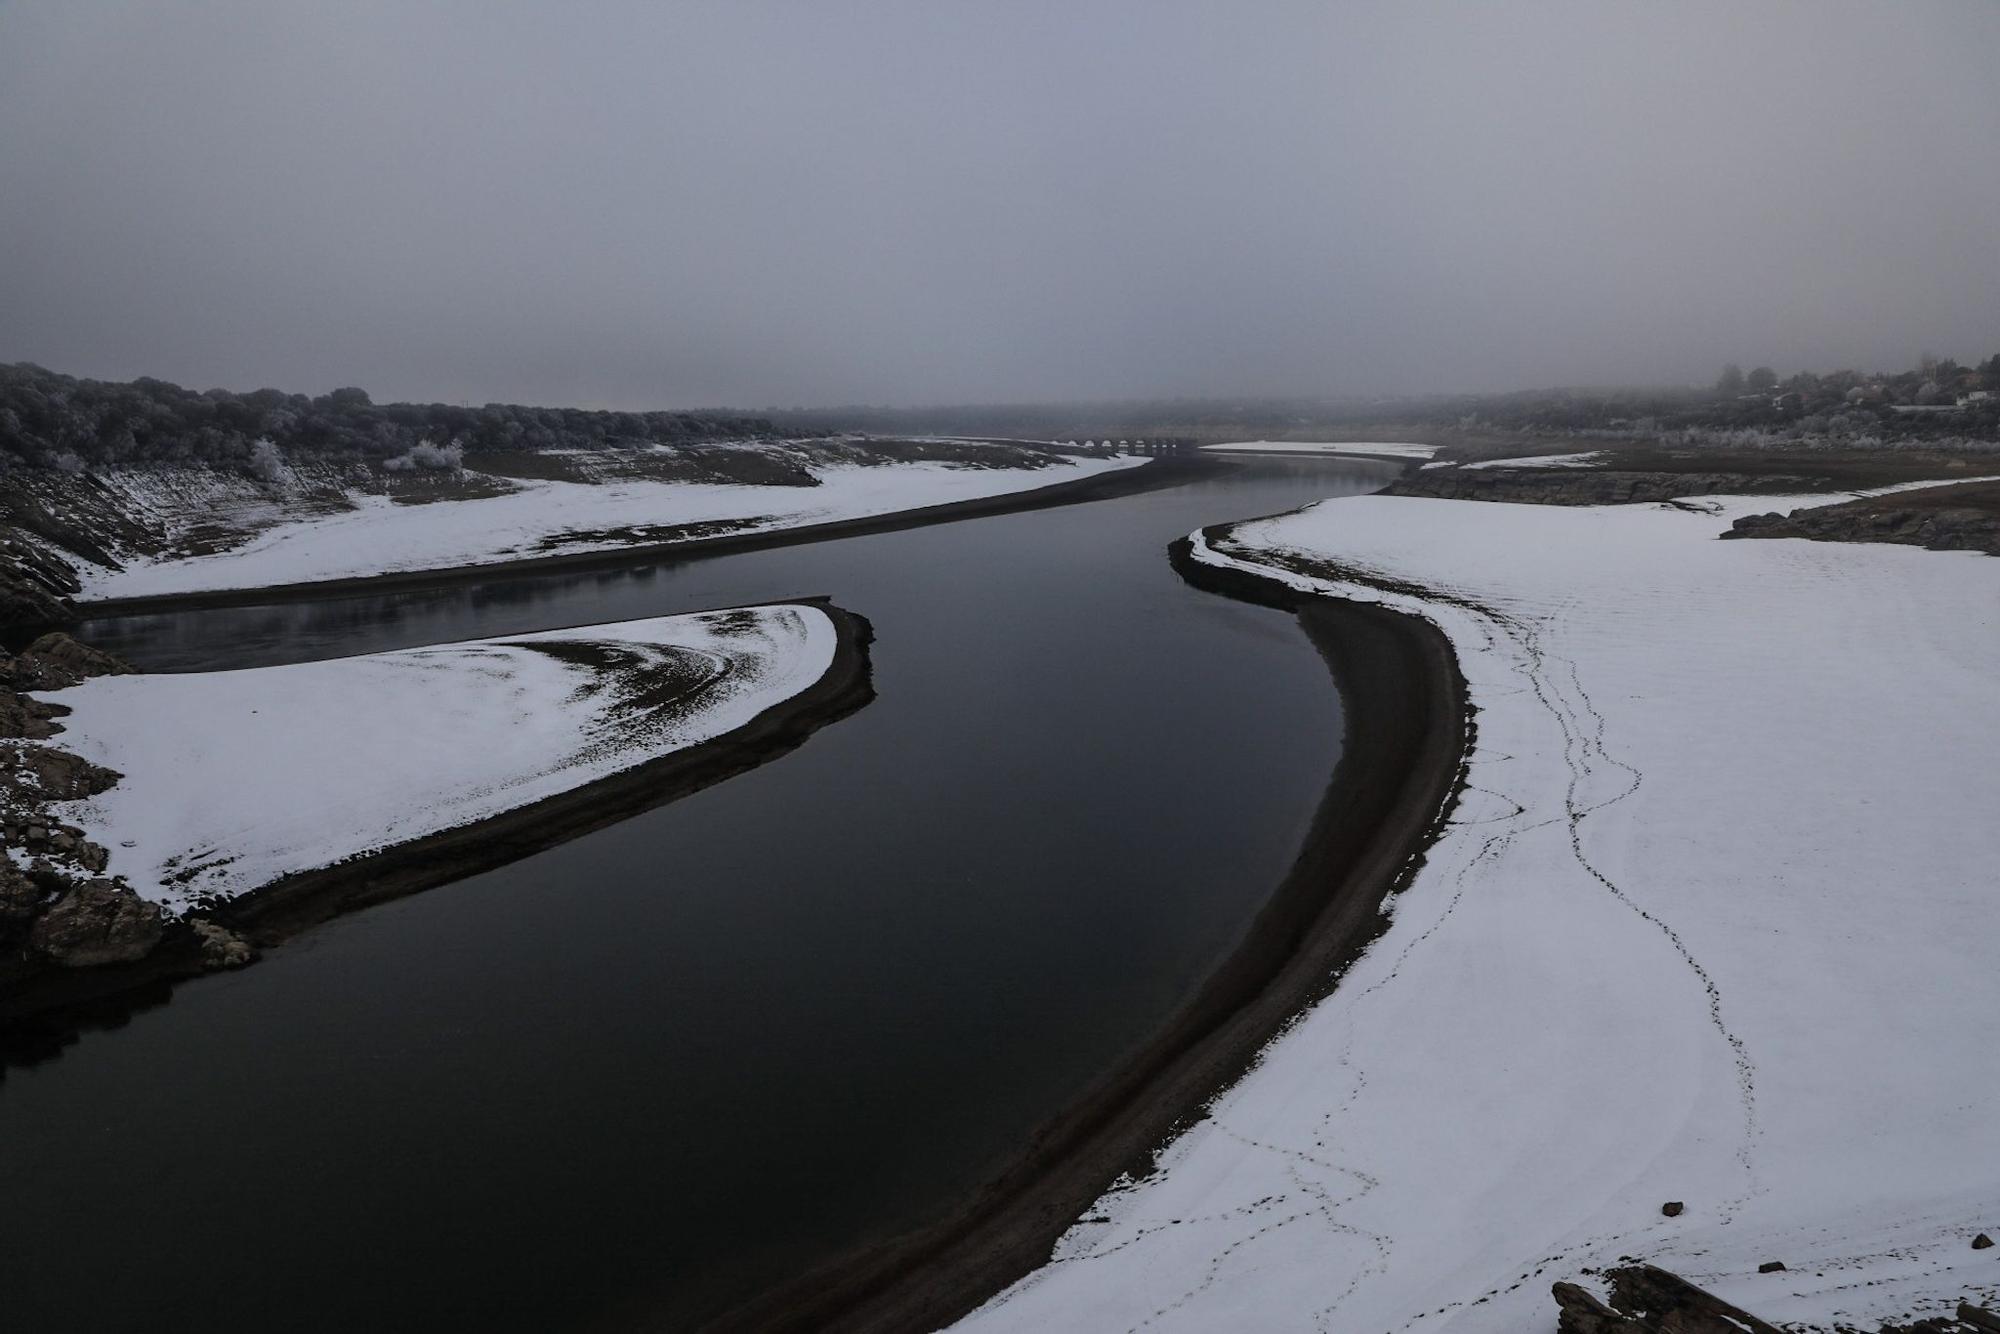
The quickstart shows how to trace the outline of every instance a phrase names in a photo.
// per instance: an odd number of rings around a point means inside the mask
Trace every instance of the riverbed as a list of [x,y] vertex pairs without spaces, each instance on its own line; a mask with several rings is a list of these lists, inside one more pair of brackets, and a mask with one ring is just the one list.
[[0,1188],[9,1204],[8,1319],[24,1328],[573,1329],[680,1326],[862,1240],[920,1223],[988,1176],[1032,1131],[1156,1027],[1232,947],[1296,856],[1339,749],[1342,717],[1323,662],[1286,615],[1190,589],[1168,567],[1166,543],[1196,527],[1379,488],[1397,469],[1368,461],[1252,459],[1182,487],[1084,504],[644,569],[96,622],[82,636],[151,670],[217,670],[824,593],[873,623],[876,702],[762,769],[523,861],[311,932],[247,971],[184,985],[170,1001],[0,1084]]

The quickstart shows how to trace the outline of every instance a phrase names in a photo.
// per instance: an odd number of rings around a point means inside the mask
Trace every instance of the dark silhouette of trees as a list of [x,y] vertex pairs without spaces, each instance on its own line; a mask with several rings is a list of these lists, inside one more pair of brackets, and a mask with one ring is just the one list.
[[470,455],[499,451],[607,447],[775,436],[777,430],[766,418],[677,412],[628,413],[491,404],[476,408],[439,404],[374,404],[364,390],[347,386],[314,398],[267,388],[239,394],[217,388],[199,392],[146,376],[127,383],[79,379],[24,363],[0,366],[0,467],[19,465],[72,471],[130,465],[205,464],[260,475],[269,472],[272,456],[256,442],[268,439],[283,456],[365,460],[374,463],[411,455],[422,444],[440,450],[456,442]]

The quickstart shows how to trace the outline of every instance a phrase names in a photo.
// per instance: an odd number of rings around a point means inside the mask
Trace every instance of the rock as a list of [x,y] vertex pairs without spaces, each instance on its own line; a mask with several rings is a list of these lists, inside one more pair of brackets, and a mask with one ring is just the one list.
[[1632,1322],[1621,1329],[1661,1334],[1773,1334],[1783,1334],[1776,1327],[1709,1293],[1669,1271],[1642,1263],[1609,1268],[1604,1275],[1610,1287],[1609,1307]]
[[1971,1248],[1976,1250],[1987,1249],[1994,1246],[1994,1240],[1989,1235],[1982,1232],[1975,1237],[1971,1243]]
[[28,580],[51,597],[62,598],[74,595],[81,591],[81,583],[74,568],[65,560],[41,546],[23,540],[0,528],[0,571]]
[[33,794],[41,800],[53,801],[74,800],[96,795],[114,786],[123,777],[118,772],[92,763],[77,755],[49,746],[12,745],[0,744],[0,786],[22,790],[19,775],[32,776]]
[[1672,1201],[1662,1204],[1661,1211],[1665,1217],[1678,1217],[1684,1212],[1684,1204],[1680,1201]]
[[14,688],[23,691],[63,689],[96,676],[132,673],[135,669],[111,655],[84,645],[65,633],[56,631],[42,635],[14,660],[13,674]]
[[44,627],[71,624],[75,617],[74,607],[63,595],[50,587],[38,576],[23,569],[8,551],[0,550],[0,630],[25,632]]
[[1786,1265],[1781,1261],[1766,1261],[1758,1266],[1758,1273],[1762,1274],[1786,1271]]
[[[63,730],[51,720],[67,711],[47,703],[29,699],[9,689],[0,689],[0,738],[45,739]],[[10,671],[5,680],[12,680]]]
[[1643,1329],[1640,1322],[1620,1314],[1578,1285],[1567,1282],[1556,1282],[1551,1289],[1558,1306],[1558,1334],[1622,1334]]
[[206,969],[213,970],[240,968],[253,961],[256,956],[254,949],[247,941],[215,922],[204,919],[195,919],[190,922],[200,946],[202,964]]
[[87,839],[78,842],[74,855],[75,859],[83,869],[94,874],[101,874],[108,867],[109,853],[106,848]]
[[0,861],[0,928],[21,926],[33,918],[43,896],[43,890],[27,876]]
[[94,879],[73,886],[39,916],[30,934],[31,947],[63,967],[85,967],[143,959],[160,941],[164,927],[159,906],[141,899],[129,889],[106,879]]
[[1940,508],[1897,507],[1891,499],[1800,509],[1787,514],[1770,513],[1739,518],[1723,538],[1800,538],[1823,541],[1874,542],[1919,546],[1932,550],[1965,550],[2000,555],[2000,516],[1974,508]]

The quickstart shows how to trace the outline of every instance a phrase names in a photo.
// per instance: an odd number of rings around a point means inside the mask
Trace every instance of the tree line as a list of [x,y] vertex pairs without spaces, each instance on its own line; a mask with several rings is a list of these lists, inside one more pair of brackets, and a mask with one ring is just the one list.
[[481,407],[409,403],[375,404],[362,388],[342,388],[314,397],[265,388],[241,394],[221,389],[195,391],[149,376],[123,383],[69,377],[29,363],[0,364],[0,466],[75,471],[138,465],[198,464],[258,474],[273,445],[284,455],[383,461],[429,457],[423,452],[459,448],[468,454],[560,448],[608,448],[653,443],[771,437],[778,433],[768,418],[715,413],[604,411],[491,403]]

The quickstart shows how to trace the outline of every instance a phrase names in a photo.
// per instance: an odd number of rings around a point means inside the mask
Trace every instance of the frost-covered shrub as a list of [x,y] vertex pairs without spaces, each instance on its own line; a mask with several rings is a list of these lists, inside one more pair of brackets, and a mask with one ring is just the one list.
[[274,442],[268,437],[261,437],[253,442],[247,466],[251,475],[265,481],[275,483],[284,480],[286,470],[280,451]]
[[73,451],[63,450],[52,456],[49,463],[55,470],[66,475],[74,476],[83,472],[85,467],[84,461]]
[[416,443],[405,453],[385,460],[382,465],[384,469],[391,471],[440,470],[459,470],[463,468],[464,445],[456,439],[443,447],[424,439]]

